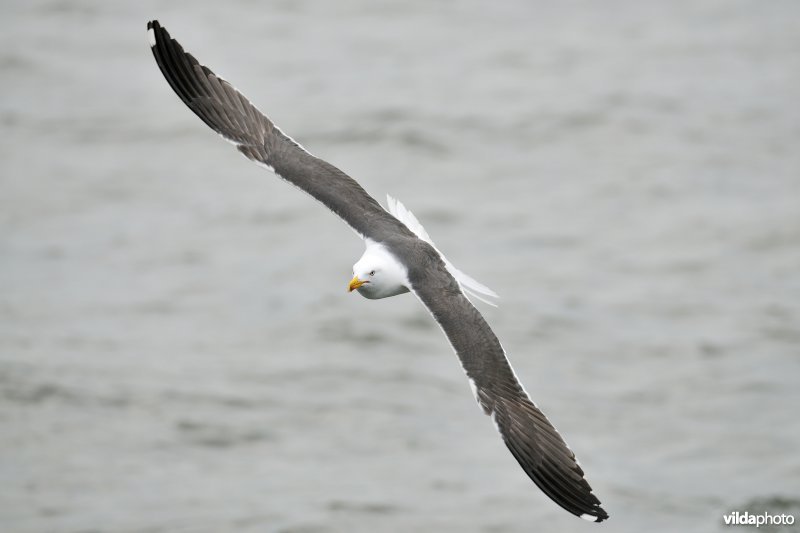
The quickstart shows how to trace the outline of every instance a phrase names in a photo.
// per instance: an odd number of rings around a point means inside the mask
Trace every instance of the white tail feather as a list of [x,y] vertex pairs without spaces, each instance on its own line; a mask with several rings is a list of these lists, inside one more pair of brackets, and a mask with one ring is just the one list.
[[497,304],[486,298],[499,298],[499,296],[492,290],[461,271],[454,266],[435,245],[425,229],[411,211],[406,208],[400,201],[387,194],[387,198],[388,212],[400,221],[418,237],[433,246],[439,254],[444,262],[447,269],[456,280],[463,291],[468,295],[472,296],[485,303],[492,306],[497,306]]

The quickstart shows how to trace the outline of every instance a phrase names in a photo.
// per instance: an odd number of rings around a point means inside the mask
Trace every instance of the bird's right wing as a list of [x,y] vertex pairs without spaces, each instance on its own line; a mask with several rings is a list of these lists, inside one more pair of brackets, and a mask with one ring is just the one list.
[[460,290],[456,281],[446,270],[443,264],[434,259],[427,262],[424,272],[408,271],[413,292],[429,310],[444,332],[460,360],[477,400],[485,413],[492,417],[506,445],[526,473],[543,492],[567,511],[588,520],[599,522],[609,518],[584,476],[574,454],[551,423],[532,401],[519,382],[498,339],[481,315]]
[[390,215],[354,180],[332,165],[310,154],[301,145],[285,134],[234,87],[184,51],[182,47],[155,19],[147,24],[151,47],[158,66],[171,87],[184,103],[210,127],[225,139],[235,145],[242,154],[253,161],[274,171],[277,175],[308,193],[340,217],[362,237],[380,241],[389,236],[399,234],[410,234],[409,230]]

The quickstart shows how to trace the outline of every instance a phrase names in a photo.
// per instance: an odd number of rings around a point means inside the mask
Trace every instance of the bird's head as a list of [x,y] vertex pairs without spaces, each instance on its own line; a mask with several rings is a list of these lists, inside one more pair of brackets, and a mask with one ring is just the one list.
[[367,261],[362,259],[353,266],[353,277],[349,283],[348,292],[356,290],[362,295],[367,297],[381,288],[381,284],[383,280],[382,271],[379,266]]
[[369,248],[353,267],[353,277],[349,283],[348,292],[356,290],[363,296],[370,299],[377,299],[404,293],[408,291],[405,274],[405,269],[391,256],[381,249]]

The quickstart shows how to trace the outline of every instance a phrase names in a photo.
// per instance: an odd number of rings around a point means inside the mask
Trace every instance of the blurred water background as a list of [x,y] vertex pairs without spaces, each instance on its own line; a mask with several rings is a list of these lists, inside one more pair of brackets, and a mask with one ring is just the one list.
[[[800,3],[792,1],[559,2],[253,1],[212,2],[84,2],[37,0],[2,2],[0,21],[0,125],[0,529],[4,532],[325,532],[722,531],[722,515],[734,510],[790,512],[800,521],[800,37]],[[570,442],[611,519],[601,527],[562,512],[526,478],[477,406],[445,338],[412,295],[371,302],[344,290],[363,245],[350,230],[312,200],[242,158],[186,109],[161,77],[147,45],[145,23],[157,17],[190,52],[238,87],[295,139],[358,179],[380,202],[390,192],[413,210],[454,264],[501,293],[500,308],[479,307],[500,336],[525,387]]]

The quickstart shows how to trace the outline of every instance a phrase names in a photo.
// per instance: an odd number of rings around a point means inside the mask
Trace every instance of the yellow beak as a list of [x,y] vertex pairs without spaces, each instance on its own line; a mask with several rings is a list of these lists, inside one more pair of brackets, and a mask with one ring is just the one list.
[[369,282],[360,280],[357,276],[354,276],[352,280],[350,281],[348,289],[348,292],[351,292],[356,289]]

